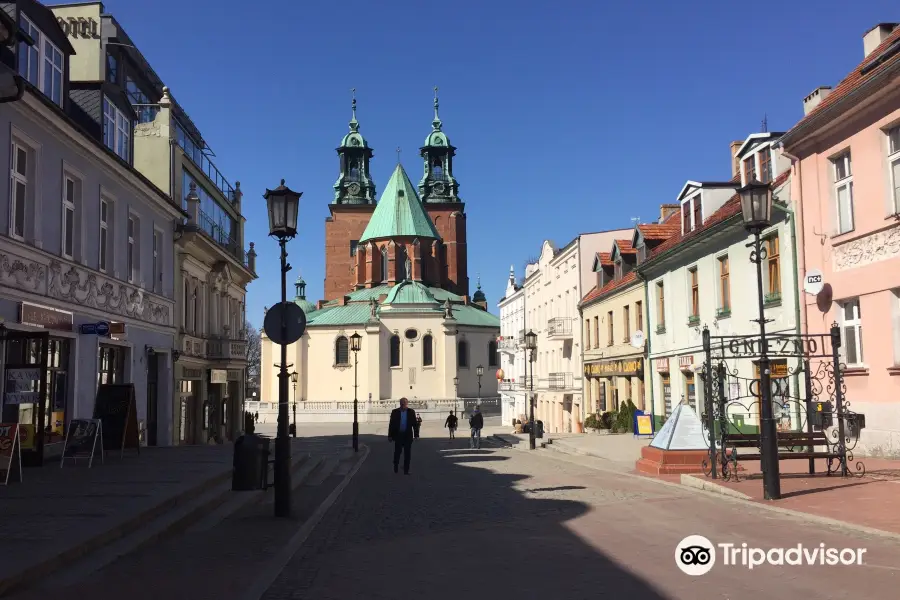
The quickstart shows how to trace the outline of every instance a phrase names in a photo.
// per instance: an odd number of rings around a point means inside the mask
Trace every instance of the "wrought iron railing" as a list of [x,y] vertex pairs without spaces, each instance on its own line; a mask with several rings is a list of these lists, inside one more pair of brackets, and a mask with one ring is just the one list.
[[569,337],[572,335],[572,322],[569,318],[557,317],[555,318],[551,318],[548,322],[548,336],[552,337],[556,336]]
[[213,219],[207,214],[201,210],[200,212],[200,228],[205,233],[216,243],[227,251],[246,266],[247,264],[247,254],[243,249],[238,241],[231,237],[229,233]]
[[558,372],[548,374],[548,385],[549,389],[568,389],[573,387],[573,374],[569,372]]
[[176,121],[175,127],[176,131],[176,141],[190,159],[225,196],[230,203],[234,204],[237,199],[234,188],[221,173],[208,157],[203,152],[203,148],[195,144],[193,140]]

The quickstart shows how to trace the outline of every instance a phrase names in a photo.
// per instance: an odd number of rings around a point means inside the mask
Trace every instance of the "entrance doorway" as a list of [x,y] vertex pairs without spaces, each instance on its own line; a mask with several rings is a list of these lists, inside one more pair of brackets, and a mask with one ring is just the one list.
[[67,395],[66,376],[69,360],[69,340],[64,338],[50,338],[49,332],[26,332],[10,331],[0,325],[0,334],[2,338],[4,363],[3,368],[4,375],[2,405],[2,421],[19,423],[24,432],[22,436],[22,461],[24,466],[42,466],[46,447],[51,444],[60,443],[64,440],[66,399]]
[[146,412],[147,416],[147,443],[150,447],[158,445],[158,377],[159,355],[152,351],[148,356],[147,392],[146,396],[147,400]]

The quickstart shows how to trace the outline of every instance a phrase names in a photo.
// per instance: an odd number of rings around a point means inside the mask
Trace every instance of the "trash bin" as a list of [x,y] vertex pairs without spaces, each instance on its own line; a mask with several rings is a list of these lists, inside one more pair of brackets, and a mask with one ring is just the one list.
[[544,426],[542,421],[538,420],[536,423],[535,432],[535,437],[538,438],[543,438],[544,432]]
[[247,491],[264,489],[268,470],[268,461],[270,440],[253,434],[247,434],[240,436],[235,442],[234,448],[232,491]]
[[289,435],[293,437],[296,437],[296,425],[295,423],[291,423],[290,425],[289,423]]

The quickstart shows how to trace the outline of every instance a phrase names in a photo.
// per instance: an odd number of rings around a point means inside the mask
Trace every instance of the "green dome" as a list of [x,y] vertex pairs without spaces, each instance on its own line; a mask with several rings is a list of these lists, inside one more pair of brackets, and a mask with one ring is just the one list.
[[367,142],[360,132],[356,131],[351,131],[342,138],[340,147],[345,148],[368,148]]
[[476,302],[484,302],[486,301],[486,297],[482,290],[480,288],[474,293],[473,297],[473,301]]
[[449,147],[450,145],[449,141],[445,133],[439,130],[435,130],[430,133],[426,138],[425,143],[425,147],[435,146],[442,147]]
[[293,303],[297,304],[307,316],[316,310],[316,305],[309,301],[304,298],[296,298]]
[[405,281],[392,287],[385,300],[384,303],[389,305],[394,304],[428,304],[438,306],[439,303],[424,284],[414,281]]

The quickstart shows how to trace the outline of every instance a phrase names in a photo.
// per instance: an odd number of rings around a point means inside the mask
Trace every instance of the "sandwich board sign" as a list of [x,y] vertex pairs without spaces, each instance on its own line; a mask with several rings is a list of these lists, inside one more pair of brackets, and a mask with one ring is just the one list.
[[10,481],[22,482],[21,447],[19,436],[19,423],[0,423],[0,482],[4,485],[8,485]]
[[102,421],[98,419],[74,419],[69,422],[60,468],[64,466],[66,459],[71,459],[77,464],[77,458],[87,458],[89,469],[91,467],[95,453],[99,451],[102,464],[104,458],[102,427]]
[[136,450],[140,455],[140,435],[138,427],[134,384],[103,384],[98,387],[93,416],[93,420],[98,420],[102,422],[102,430],[105,435],[100,436],[103,450],[118,450],[121,458],[126,448]]

